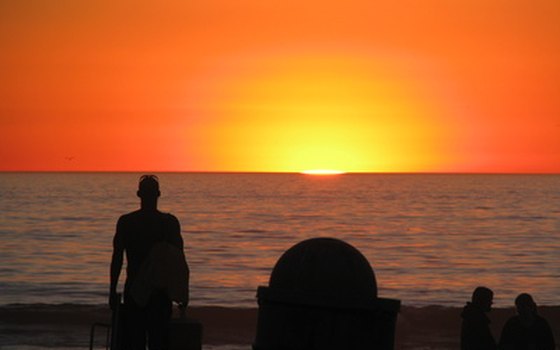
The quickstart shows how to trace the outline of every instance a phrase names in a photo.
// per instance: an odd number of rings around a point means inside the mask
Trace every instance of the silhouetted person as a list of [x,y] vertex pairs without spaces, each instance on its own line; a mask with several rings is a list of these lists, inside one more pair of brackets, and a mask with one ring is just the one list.
[[463,318],[461,332],[461,350],[493,350],[497,348],[495,340],[489,328],[490,321],[486,314],[491,311],[491,306],[493,302],[493,292],[489,288],[483,287],[477,287],[473,292],[471,302],[467,302],[460,316]]
[[167,337],[172,308],[172,302],[164,289],[150,289],[142,306],[132,296],[131,287],[143,268],[143,264],[149,259],[152,249],[158,242],[165,241],[181,250],[182,255],[183,242],[180,232],[180,224],[176,217],[170,214],[160,212],[157,208],[157,202],[160,195],[158,179],[152,175],[145,175],[140,178],[139,187],[137,194],[141,201],[141,209],[119,217],[113,243],[113,251],[110,275],[110,295],[109,302],[113,311],[118,304],[117,295],[117,286],[123,262],[123,253],[126,253],[127,264],[126,279],[124,290],[124,349],[129,350],[145,350],[147,338],[149,350],[157,350],[166,349],[168,341]]
[[517,315],[509,319],[503,328],[499,343],[500,349],[509,350],[555,350],[555,343],[551,329],[547,321],[537,314],[537,306],[530,294],[522,293],[515,299],[515,303],[517,310]]

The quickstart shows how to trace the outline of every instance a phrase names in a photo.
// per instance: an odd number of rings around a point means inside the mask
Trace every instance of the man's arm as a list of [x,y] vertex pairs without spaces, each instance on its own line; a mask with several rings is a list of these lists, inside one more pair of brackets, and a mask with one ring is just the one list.
[[120,218],[117,226],[117,230],[115,236],[113,240],[113,251],[110,268],[110,283],[109,304],[113,311],[120,301],[117,296],[117,287],[123,263],[124,248],[122,242],[122,224]]
[[170,214],[169,217],[169,243],[170,243],[179,248],[182,250],[184,247],[183,238],[182,240],[180,224],[178,220],[175,216]]

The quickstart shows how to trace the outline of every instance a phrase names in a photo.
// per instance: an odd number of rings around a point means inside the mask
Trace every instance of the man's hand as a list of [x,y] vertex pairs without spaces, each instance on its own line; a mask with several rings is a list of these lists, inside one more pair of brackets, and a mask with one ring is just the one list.
[[112,311],[115,311],[118,307],[121,301],[121,294],[114,292],[116,291],[111,291],[109,295],[109,305]]

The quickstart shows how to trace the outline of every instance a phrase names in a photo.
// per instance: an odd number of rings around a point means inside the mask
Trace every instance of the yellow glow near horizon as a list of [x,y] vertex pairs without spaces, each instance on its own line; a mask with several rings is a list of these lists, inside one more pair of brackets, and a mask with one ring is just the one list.
[[346,171],[327,169],[312,169],[310,170],[305,170],[301,172],[302,174],[309,175],[317,175],[321,176],[336,175],[346,174]]
[[[233,170],[253,167],[261,171],[300,172],[309,169],[341,169],[346,172],[368,172],[433,171],[444,163],[441,148],[442,138],[449,135],[449,129],[438,121],[439,111],[425,97],[417,77],[398,71],[400,68],[353,57],[322,57],[279,57],[253,68],[258,74],[238,76],[231,79],[219,100],[213,101],[211,105],[222,106],[214,112],[216,123],[209,124],[204,137],[217,147],[212,156],[215,162]],[[236,71],[247,71],[238,67]]]
[[104,1],[39,1],[1,1],[0,6],[0,131],[0,171],[119,171],[300,172],[307,169],[342,169],[349,172],[437,172],[560,173],[560,96],[558,88],[560,77],[560,0],[465,1],[369,0],[330,1],[182,0],[136,2]]

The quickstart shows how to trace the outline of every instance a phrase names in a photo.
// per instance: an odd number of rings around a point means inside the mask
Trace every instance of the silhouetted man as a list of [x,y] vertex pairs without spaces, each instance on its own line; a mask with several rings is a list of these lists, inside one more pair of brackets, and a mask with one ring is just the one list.
[[551,329],[547,321],[537,314],[537,306],[530,294],[522,293],[515,299],[515,303],[517,310],[517,315],[509,319],[503,328],[500,340],[500,349],[509,350],[555,350],[555,343]]
[[463,318],[461,332],[461,350],[496,350],[496,343],[489,327],[490,321],[485,313],[490,312],[493,301],[493,292],[489,288],[483,287],[478,287],[473,291],[471,302],[467,302],[460,316]]
[[118,221],[113,243],[113,251],[110,276],[110,304],[113,311],[118,304],[117,295],[117,286],[123,262],[123,253],[126,253],[127,265],[127,272],[124,290],[124,348],[128,350],[145,350],[147,338],[149,350],[161,350],[167,348],[168,327],[172,309],[172,303],[165,289],[150,289],[144,302],[140,303],[132,295],[131,288],[137,277],[142,274],[143,266],[149,258],[153,248],[159,242],[165,241],[181,250],[182,255],[183,242],[180,232],[180,226],[176,217],[170,214],[160,212],[157,208],[157,202],[160,195],[158,179],[152,175],[145,175],[140,178],[139,187],[137,194],[141,201],[141,206],[140,210],[121,216]]

